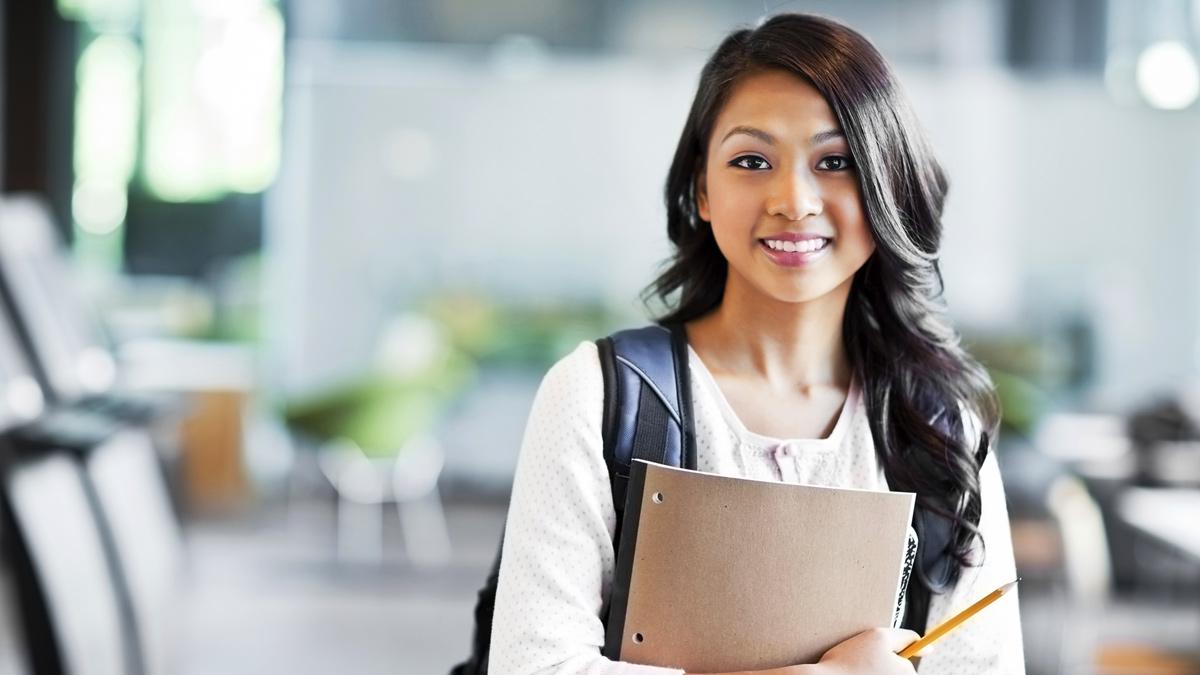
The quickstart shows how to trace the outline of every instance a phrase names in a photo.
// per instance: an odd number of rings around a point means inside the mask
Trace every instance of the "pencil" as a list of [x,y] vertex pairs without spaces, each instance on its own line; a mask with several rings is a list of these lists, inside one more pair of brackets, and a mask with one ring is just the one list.
[[921,638],[915,641],[897,654],[902,657],[907,659],[917,655],[923,649],[964,622],[985,607],[991,604],[1017,585],[1019,578],[998,588],[972,605],[941,624]]

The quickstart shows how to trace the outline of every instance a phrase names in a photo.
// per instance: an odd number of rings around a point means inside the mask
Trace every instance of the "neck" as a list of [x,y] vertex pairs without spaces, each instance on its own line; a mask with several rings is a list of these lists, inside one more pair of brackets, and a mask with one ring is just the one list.
[[689,338],[705,358],[706,365],[724,374],[744,375],[762,379],[775,388],[804,391],[811,387],[849,389],[851,370],[842,335],[843,318],[851,284],[850,280],[820,297],[806,302],[782,302],[763,294],[746,283],[738,283],[731,270],[721,304],[713,312],[689,325]]

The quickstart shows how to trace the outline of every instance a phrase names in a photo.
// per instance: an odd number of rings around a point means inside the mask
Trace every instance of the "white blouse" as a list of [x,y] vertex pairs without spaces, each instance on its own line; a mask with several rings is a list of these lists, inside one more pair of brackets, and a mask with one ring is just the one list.
[[[615,662],[599,654],[606,638],[601,613],[614,574],[613,536],[616,518],[601,441],[603,383],[597,346],[586,341],[552,367],[543,380],[535,398],[520,451],[507,520],[493,623],[489,670],[494,675],[681,675],[683,670]],[[746,430],[698,355],[689,348],[698,470],[763,480],[881,490],[889,489],[876,455],[861,393],[853,384],[830,437],[822,439],[776,439]],[[918,668],[921,675],[1005,675],[1025,673],[1017,593],[1011,592],[924,651]],[[965,569],[952,592],[932,597],[928,624],[929,628],[1016,577],[1004,490],[993,450],[981,468],[982,513],[979,527],[987,544],[984,565]]]

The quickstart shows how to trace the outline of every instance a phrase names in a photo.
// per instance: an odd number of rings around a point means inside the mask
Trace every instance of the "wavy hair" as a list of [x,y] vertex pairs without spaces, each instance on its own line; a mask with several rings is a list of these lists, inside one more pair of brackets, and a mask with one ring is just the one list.
[[[876,250],[854,277],[843,324],[843,339],[852,369],[861,382],[877,454],[892,489],[917,493],[915,525],[922,542],[923,556],[938,555],[935,576],[918,564],[918,584],[910,584],[910,613],[925,613],[930,592],[944,592],[973,561],[970,554],[981,514],[979,470],[1000,421],[999,403],[987,371],[962,348],[959,336],[945,316],[944,287],[938,261],[942,230],[941,217],[948,182],[888,63],[866,38],[840,23],[812,15],[790,13],[776,15],[755,28],[730,33],[706,63],[666,180],[667,232],[675,250],[661,275],[646,290],[643,299],[658,298],[668,310],[658,323],[681,323],[703,316],[720,306],[728,267],[708,223],[699,216],[696,199],[697,179],[705,169],[706,151],[716,118],[738,80],[759,71],[784,70],[806,80],[825,98],[845,133],[857,172],[864,207]],[[949,519],[949,541],[936,541],[932,518]],[[977,434],[968,434],[965,416],[972,416]]]

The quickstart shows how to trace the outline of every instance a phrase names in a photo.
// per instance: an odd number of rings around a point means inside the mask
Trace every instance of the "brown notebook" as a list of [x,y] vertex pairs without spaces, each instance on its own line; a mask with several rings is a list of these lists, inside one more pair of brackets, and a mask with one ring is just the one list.
[[904,570],[915,494],[834,488],[760,481],[698,472],[634,460],[632,464],[627,502],[612,594],[605,653],[622,661],[682,668],[692,673],[766,669],[818,661],[825,650],[868,628],[892,626],[905,577]]

